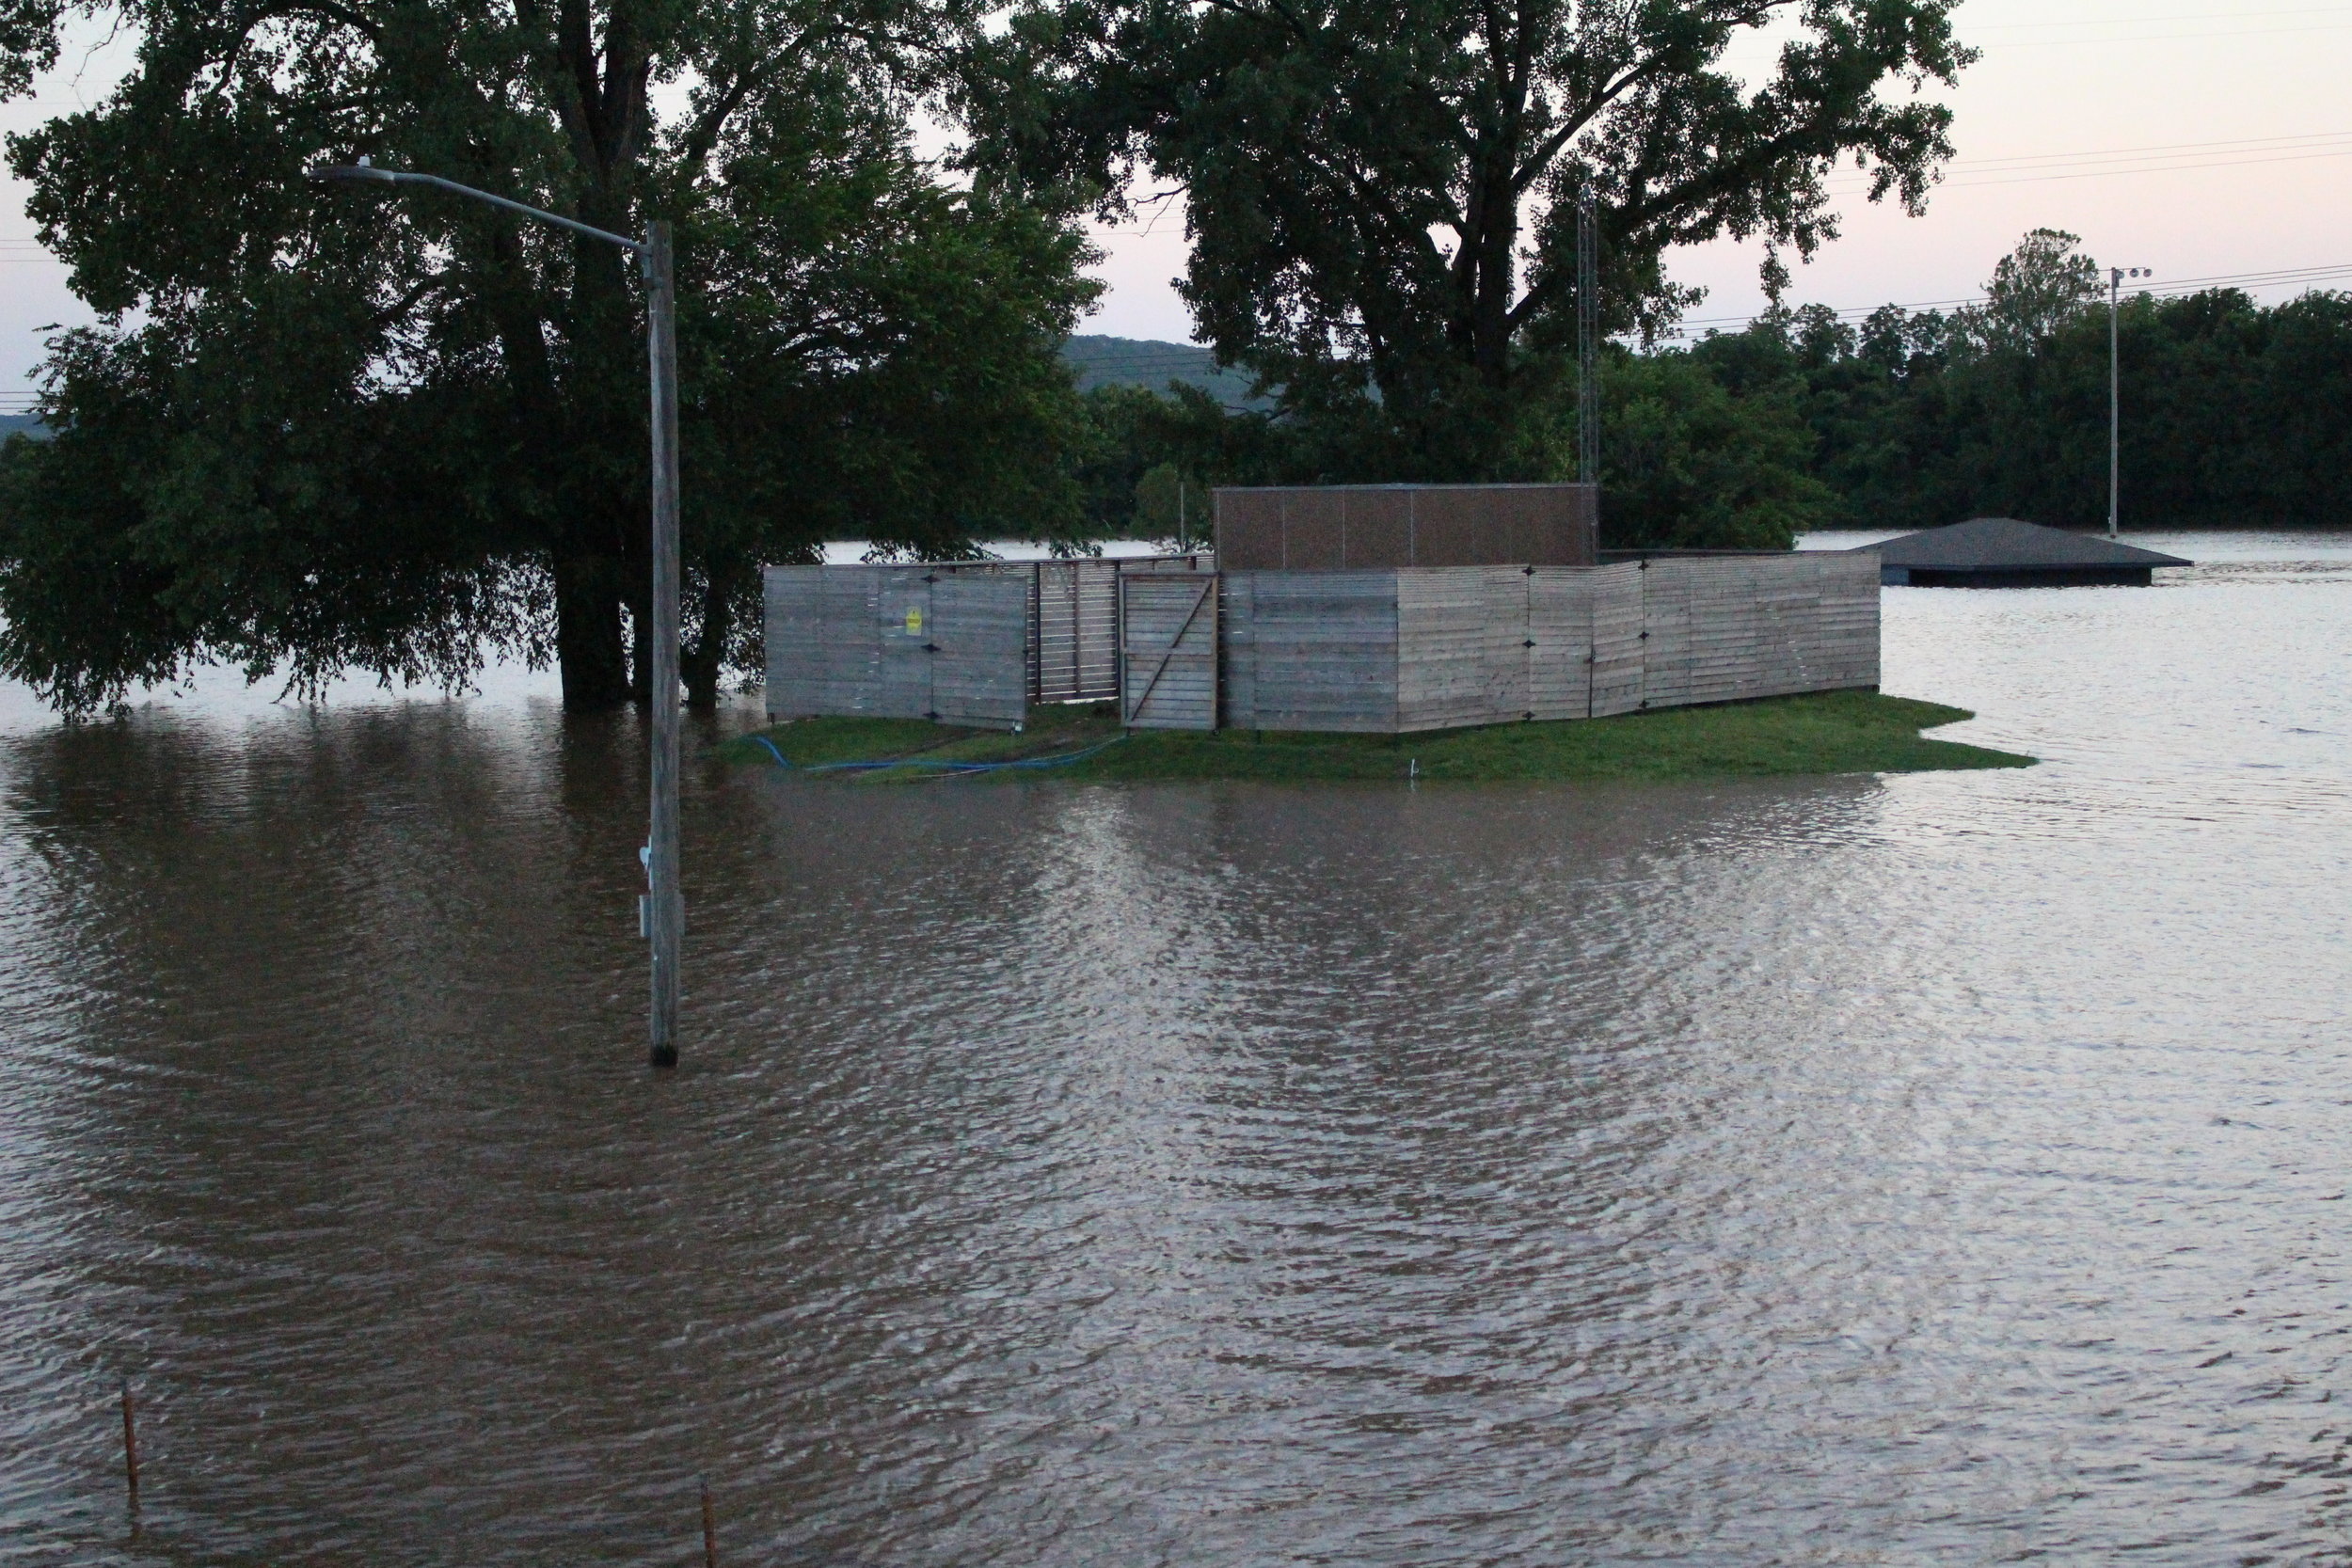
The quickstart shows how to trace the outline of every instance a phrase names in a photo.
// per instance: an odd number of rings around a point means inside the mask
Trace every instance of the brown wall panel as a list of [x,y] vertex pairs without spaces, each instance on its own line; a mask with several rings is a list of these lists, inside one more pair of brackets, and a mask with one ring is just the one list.
[[1336,489],[1302,488],[1281,493],[1282,567],[1291,570],[1338,569],[1345,565],[1344,495]]
[[1214,527],[1219,549],[1232,548],[1231,563],[1237,569],[1282,569],[1282,492],[1279,490],[1232,488],[1213,490]]
[[1414,495],[1414,552],[1406,565],[1471,565],[1494,563],[1481,542],[1495,530],[1491,499],[1466,491],[1448,488],[1422,490]]
[[1592,496],[1583,486],[1525,491],[1526,508],[1518,520],[1518,538],[1522,558],[1530,563],[1547,565],[1592,565]]
[[1518,565],[1593,565],[1595,497],[1590,487],[1560,484],[1528,485],[1394,485],[1218,488],[1214,497],[1217,548],[1221,562],[1232,570],[1387,569],[1403,566]]
[[1545,552],[1548,531],[1545,526],[1549,514],[1543,493],[1526,489],[1495,492],[1488,503],[1493,522],[1481,542],[1482,547],[1501,550],[1491,563],[1499,564],[1511,562],[1553,564]]
[[1341,492],[1344,503],[1345,539],[1343,565],[1350,567],[1383,567],[1409,560],[1412,544],[1413,492],[1385,487],[1351,489]]

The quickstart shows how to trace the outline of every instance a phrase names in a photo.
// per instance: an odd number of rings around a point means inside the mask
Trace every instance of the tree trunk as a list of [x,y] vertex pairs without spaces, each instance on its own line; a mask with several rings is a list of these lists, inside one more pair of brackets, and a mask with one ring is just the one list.
[[554,564],[557,619],[557,654],[564,706],[575,710],[614,706],[628,700],[629,692],[619,619],[621,598],[619,564],[608,558],[582,554],[559,554]]
[[1478,206],[1482,220],[1472,306],[1472,358],[1481,382],[1492,392],[1506,390],[1511,370],[1512,329],[1509,316],[1517,276],[1518,198],[1511,189],[1509,165],[1505,162],[1483,172],[1484,193]]
[[700,634],[681,661],[688,705],[699,708],[715,707],[731,625],[731,609],[723,575],[713,572],[706,581],[703,595]]
[[631,625],[629,698],[640,705],[648,705],[652,697],[652,609],[649,572],[642,574],[632,568],[628,599]]

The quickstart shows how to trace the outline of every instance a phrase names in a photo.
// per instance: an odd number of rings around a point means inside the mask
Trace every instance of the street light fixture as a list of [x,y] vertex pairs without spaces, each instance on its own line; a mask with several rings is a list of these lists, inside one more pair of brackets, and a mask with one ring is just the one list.
[[2127,269],[2111,267],[2109,271],[2110,297],[2110,491],[2106,536],[2111,540],[2117,537],[2120,484],[2120,414],[2119,336],[2118,320],[2121,282],[2126,277],[2153,277],[2153,269],[2136,267]]
[[313,167],[311,179],[428,185],[449,191],[624,248],[639,258],[648,292],[652,471],[651,801],[648,843],[642,853],[650,891],[641,902],[641,928],[651,944],[650,1063],[659,1069],[675,1066],[684,906],[679,883],[678,775],[679,565],[676,366],[672,231],[668,222],[649,221],[644,240],[634,240],[434,175],[376,168],[363,156],[355,165]]

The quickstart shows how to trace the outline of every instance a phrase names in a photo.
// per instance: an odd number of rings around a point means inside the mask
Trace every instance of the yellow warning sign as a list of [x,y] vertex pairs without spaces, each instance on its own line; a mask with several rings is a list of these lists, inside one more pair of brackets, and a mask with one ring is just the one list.
[[909,634],[919,634],[922,628],[923,619],[921,609],[910,608],[905,615],[905,628]]

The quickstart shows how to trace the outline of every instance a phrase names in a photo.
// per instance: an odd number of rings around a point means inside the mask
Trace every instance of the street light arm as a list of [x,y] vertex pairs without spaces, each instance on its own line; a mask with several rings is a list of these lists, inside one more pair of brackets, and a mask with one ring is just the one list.
[[364,164],[357,166],[319,166],[306,171],[312,180],[356,182],[366,181],[435,186],[527,215],[537,220],[621,246],[643,258],[646,253],[646,244],[434,175],[381,169]]
[[685,907],[679,882],[678,776],[680,745],[677,709],[680,561],[678,533],[677,389],[673,243],[670,223],[651,220],[643,243],[437,176],[375,168],[364,156],[352,166],[316,166],[306,172],[313,180],[417,184],[437,187],[627,249],[638,257],[645,278],[651,387],[651,626],[649,670],[644,673],[651,695],[650,814],[648,840],[643,854],[649,885],[640,914],[652,949],[648,1061],[657,1068],[675,1067]]

